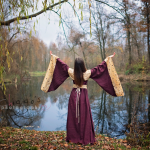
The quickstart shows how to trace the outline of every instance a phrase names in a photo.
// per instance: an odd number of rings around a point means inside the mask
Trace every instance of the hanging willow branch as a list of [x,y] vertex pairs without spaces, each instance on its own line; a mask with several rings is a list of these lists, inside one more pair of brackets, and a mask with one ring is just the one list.
[[0,21],[0,25],[3,25],[8,26],[13,22],[19,20],[23,20],[31,18],[36,17],[44,12],[48,10],[50,10],[54,7],[60,4],[68,1],[69,0],[64,0],[62,1],[61,1],[52,5],[51,5],[45,9],[43,9],[40,11],[31,15],[25,16],[20,16],[19,18],[19,16],[6,21]]

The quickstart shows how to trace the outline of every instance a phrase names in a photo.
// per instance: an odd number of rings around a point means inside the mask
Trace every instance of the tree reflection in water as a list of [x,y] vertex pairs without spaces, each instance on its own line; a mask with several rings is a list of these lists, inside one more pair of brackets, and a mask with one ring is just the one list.
[[[98,84],[89,78],[88,85],[88,94],[92,113],[92,117],[94,122],[94,127],[97,132],[102,134],[106,134],[111,137],[125,138],[125,132],[129,132],[128,125],[131,123],[135,122],[135,120],[141,122],[141,123],[150,122],[150,83],[122,83],[125,95],[124,97],[113,97],[108,94],[97,85]],[[34,105],[38,107],[47,104],[48,100],[52,105],[52,107],[56,107],[59,109],[54,110],[53,114],[58,114],[56,119],[59,120],[58,122],[52,122],[55,126],[56,130],[66,130],[66,125],[68,109],[68,104],[70,93],[72,89],[72,84],[73,86],[72,80],[68,78],[57,90],[49,93],[45,93],[40,89],[42,81],[43,81],[43,77],[35,77],[30,81],[16,85],[18,86],[12,85],[7,86],[6,97],[3,94],[2,89],[0,92],[0,100],[7,99],[7,101],[0,101],[0,106],[5,105],[5,104],[9,105],[9,93],[11,97],[10,99],[13,105],[19,105],[32,106]],[[39,130],[35,127],[41,125],[41,120],[43,121],[44,117],[48,111],[44,111],[41,107],[38,111],[29,109],[21,110],[13,110],[15,109],[9,110],[5,109],[1,110],[1,122],[5,120],[6,121],[6,125],[20,128],[24,126],[34,126],[34,130]],[[21,104],[16,104],[16,102],[19,98]],[[24,100],[28,100],[28,103],[24,103]],[[35,100],[33,104],[31,104],[31,100]],[[40,102],[38,102],[38,97],[40,97]],[[52,129],[46,128],[50,131]],[[59,121],[62,120],[61,124]],[[59,122],[60,124],[55,124]],[[51,121],[48,122],[51,123]]]
[[[150,88],[149,84],[142,86],[142,88],[140,84],[136,85],[130,83],[128,87],[128,84],[123,84],[123,87],[125,95],[124,97],[113,97],[107,94],[106,93],[106,92],[102,90],[99,97],[96,97],[94,103],[91,104],[92,114],[95,125],[95,130],[98,129],[98,133],[105,134],[106,134],[111,137],[125,138],[125,132],[129,132],[128,126],[129,124],[134,122],[135,117],[136,117],[138,122],[144,123],[149,121],[149,111],[150,107],[147,105],[150,104],[149,95]],[[148,114],[147,111],[146,111],[148,108]]]
[[[41,99],[36,96],[33,95],[34,91],[32,84],[31,86],[31,81],[27,82],[22,82],[17,86],[12,84],[7,86],[6,95],[4,95],[4,93],[1,87],[0,88],[0,99],[4,99],[4,101],[1,101],[0,104],[1,109],[0,110],[1,114],[0,115],[0,121],[1,125],[8,126],[10,126],[18,128],[22,128],[26,126],[29,128],[27,129],[38,128],[36,127],[40,124],[41,118],[42,118],[44,113],[44,109],[41,107],[46,101]],[[38,82],[34,84],[40,84]],[[38,88],[39,85],[37,85]]]

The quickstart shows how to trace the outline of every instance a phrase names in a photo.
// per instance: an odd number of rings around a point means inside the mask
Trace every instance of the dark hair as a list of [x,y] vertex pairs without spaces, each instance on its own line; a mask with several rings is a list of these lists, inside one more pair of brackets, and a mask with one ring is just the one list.
[[76,58],[74,64],[74,81],[76,85],[81,86],[83,83],[84,82],[83,73],[86,72],[87,69],[86,68],[84,62],[82,58]]

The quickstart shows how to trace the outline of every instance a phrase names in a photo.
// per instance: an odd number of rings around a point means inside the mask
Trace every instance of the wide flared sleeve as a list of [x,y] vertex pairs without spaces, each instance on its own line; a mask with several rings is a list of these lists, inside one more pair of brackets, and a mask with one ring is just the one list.
[[124,93],[118,76],[116,71],[111,57],[107,57],[102,63],[95,67],[91,69],[91,74],[90,78],[91,78],[98,83],[98,85],[102,87],[107,93],[113,96],[124,96]]
[[41,86],[41,90],[45,92],[45,93],[56,90],[69,76],[68,71],[69,68],[67,64],[64,63],[59,57],[52,54],[51,57],[49,65],[44,78],[43,82]]

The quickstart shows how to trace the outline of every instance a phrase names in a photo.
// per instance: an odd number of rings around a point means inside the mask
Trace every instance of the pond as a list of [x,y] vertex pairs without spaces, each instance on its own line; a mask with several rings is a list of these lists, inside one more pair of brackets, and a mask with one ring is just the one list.
[[[20,84],[6,84],[6,98],[0,90],[0,121],[1,125],[10,126],[17,128],[24,128],[37,130],[42,131],[47,131],[66,130],[66,126],[68,109],[68,103],[70,94],[72,87],[72,80],[69,78],[55,91],[47,93],[41,92],[41,85],[44,78],[43,76],[39,77],[34,77],[30,80],[21,82]],[[107,134],[107,136],[119,138],[126,138],[125,132],[129,132],[128,125],[134,120],[135,116],[139,122],[144,123],[150,121],[150,83],[146,82],[138,82],[134,83],[128,82],[122,83],[122,85],[125,95],[124,97],[114,97],[108,94],[103,90],[99,86],[96,82],[91,79],[88,82],[88,93],[92,115],[93,120],[94,124],[95,132],[103,134]]]

